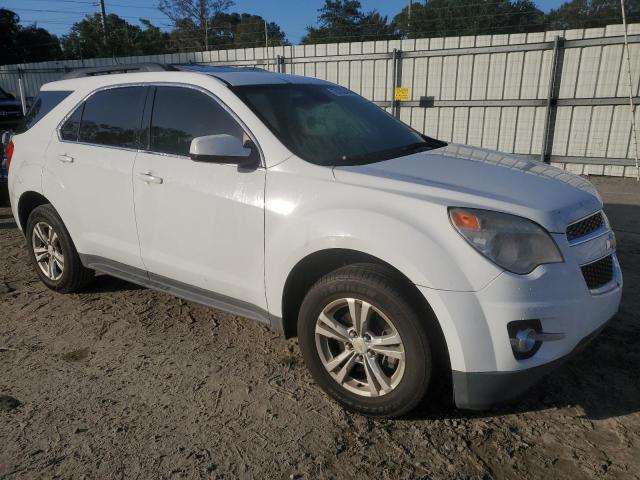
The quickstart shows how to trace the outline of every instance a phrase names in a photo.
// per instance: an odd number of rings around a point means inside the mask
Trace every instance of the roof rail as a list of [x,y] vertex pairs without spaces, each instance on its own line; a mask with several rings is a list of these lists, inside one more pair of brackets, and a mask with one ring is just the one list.
[[122,64],[83,68],[73,70],[65,74],[63,78],[68,79],[113,74],[125,73],[148,72],[171,71],[177,69],[169,65],[157,63],[133,63],[131,64]]

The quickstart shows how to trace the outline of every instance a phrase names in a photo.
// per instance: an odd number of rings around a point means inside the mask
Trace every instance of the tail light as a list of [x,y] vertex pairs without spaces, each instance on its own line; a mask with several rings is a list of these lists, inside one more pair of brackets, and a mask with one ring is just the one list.
[[14,151],[14,145],[12,141],[10,141],[10,142],[6,144],[5,149],[6,165],[7,171],[9,170],[12,158]]

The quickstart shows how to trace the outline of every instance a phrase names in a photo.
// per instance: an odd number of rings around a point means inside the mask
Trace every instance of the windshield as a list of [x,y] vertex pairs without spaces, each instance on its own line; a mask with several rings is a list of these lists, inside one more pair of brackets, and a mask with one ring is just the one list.
[[370,163],[444,146],[446,143],[425,137],[390,115],[371,102],[345,88],[334,85],[313,85],[271,84],[234,87],[234,91],[262,120],[287,148],[303,159],[316,164],[331,166],[339,166]]

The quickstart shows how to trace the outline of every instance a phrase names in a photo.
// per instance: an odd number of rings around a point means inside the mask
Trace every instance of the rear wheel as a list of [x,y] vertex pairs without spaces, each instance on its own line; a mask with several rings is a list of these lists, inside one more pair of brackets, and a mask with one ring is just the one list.
[[432,366],[431,351],[427,337],[426,322],[411,304],[403,290],[403,285],[389,270],[374,264],[356,264],[339,269],[320,279],[308,292],[301,307],[298,322],[299,342],[305,362],[317,383],[332,397],[349,409],[369,415],[395,417],[407,412],[416,406],[425,395],[431,376]]
[[95,271],[85,268],[82,264],[68,232],[58,214],[51,205],[40,205],[32,211],[28,219],[25,232],[31,259],[40,278],[45,285],[51,289],[64,293],[74,292],[80,290],[89,284],[93,278]]

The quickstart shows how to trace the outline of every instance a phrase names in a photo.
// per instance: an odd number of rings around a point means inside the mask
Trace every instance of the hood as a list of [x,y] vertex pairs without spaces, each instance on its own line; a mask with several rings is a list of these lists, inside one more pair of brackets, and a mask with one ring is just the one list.
[[442,148],[398,158],[365,165],[337,167],[333,170],[337,181],[417,196],[448,206],[463,206],[495,210],[510,213],[534,220],[552,232],[564,233],[568,224],[602,208],[602,202],[597,192],[590,182],[578,176],[532,159],[464,145],[451,144]]

